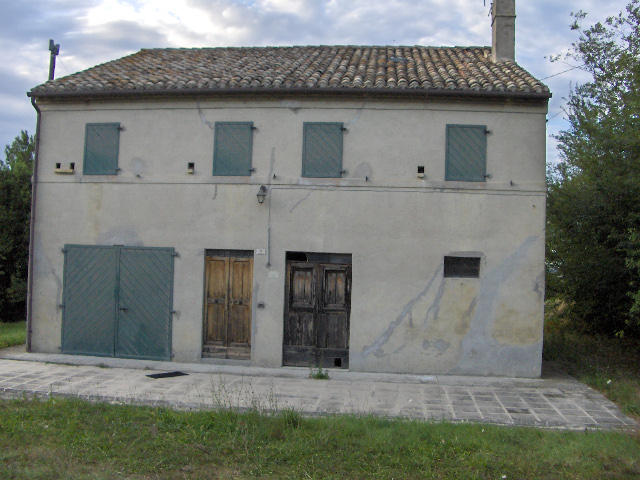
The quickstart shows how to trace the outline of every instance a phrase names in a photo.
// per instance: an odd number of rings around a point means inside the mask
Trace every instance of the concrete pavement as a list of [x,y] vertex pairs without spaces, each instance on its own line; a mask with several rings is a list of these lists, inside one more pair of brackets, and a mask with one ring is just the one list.
[[[273,369],[236,365],[188,364],[80,356],[24,353],[24,347],[0,350],[0,397],[45,396],[77,397],[91,401],[162,406],[181,409],[254,408],[261,410],[293,409],[304,414],[370,414],[438,421],[491,423],[496,424],[575,429],[616,429],[638,427],[635,422],[621,413],[617,407],[598,392],[569,377],[556,374],[544,375],[544,379],[527,379],[445,376],[427,376],[359,373],[340,370],[329,370],[330,380],[309,379],[309,369],[288,367]],[[187,375],[152,379],[147,375],[177,371]]]

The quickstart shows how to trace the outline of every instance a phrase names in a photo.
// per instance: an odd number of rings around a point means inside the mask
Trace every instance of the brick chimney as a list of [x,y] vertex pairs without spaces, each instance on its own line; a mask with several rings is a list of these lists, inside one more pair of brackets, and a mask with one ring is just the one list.
[[515,61],[515,0],[493,0],[492,9],[492,58],[494,62],[508,60]]

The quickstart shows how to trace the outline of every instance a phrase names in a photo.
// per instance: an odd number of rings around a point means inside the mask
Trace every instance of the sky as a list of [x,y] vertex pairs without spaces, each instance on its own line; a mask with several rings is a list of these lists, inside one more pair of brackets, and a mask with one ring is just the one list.
[[[143,48],[246,46],[322,45],[378,45],[483,46],[491,44],[490,0],[81,0],[0,0],[0,147],[11,143],[22,129],[35,134],[36,114],[25,92],[47,80],[49,68],[49,38],[61,46],[54,75],[59,78],[135,52]],[[578,37],[578,32],[570,29],[572,12],[583,11],[589,13],[580,25],[585,28],[625,9],[629,0],[516,0],[516,62],[549,86],[553,95],[549,105],[547,151],[547,161],[555,163],[559,158],[553,135],[568,127],[564,107],[571,88],[590,80],[590,75],[573,66],[580,65],[564,57]],[[563,55],[563,60],[551,62],[549,57]]]

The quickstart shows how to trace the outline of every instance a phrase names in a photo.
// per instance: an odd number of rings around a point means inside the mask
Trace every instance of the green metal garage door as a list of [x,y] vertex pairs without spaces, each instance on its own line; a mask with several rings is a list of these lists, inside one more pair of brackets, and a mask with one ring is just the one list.
[[173,283],[173,266],[174,250],[170,248],[123,247],[66,245],[65,251],[62,339],[62,353],[160,360],[169,360],[171,355],[171,322]]

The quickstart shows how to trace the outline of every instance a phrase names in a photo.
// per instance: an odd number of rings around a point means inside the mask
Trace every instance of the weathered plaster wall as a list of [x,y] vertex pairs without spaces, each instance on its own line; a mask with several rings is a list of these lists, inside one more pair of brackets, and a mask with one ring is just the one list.
[[[285,253],[289,251],[352,253],[353,265],[350,355],[350,369],[358,371],[534,376],[540,373],[544,283],[545,113],[544,107],[473,105],[415,102],[272,102],[156,102],[43,105],[35,252],[33,350],[55,353],[60,345],[64,243],[174,247],[180,256],[175,259],[174,290],[173,349],[176,361],[199,361],[202,341],[204,249],[268,249],[268,255],[255,255],[252,337],[252,364],[278,367],[282,362]],[[493,132],[488,136],[487,171],[493,176],[484,184],[444,181],[445,128],[447,124],[484,124]],[[305,121],[345,122],[343,166],[349,171],[342,179],[301,179],[302,126]],[[257,129],[254,135],[253,164],[257,171],[250,177],[212,177],[214,121],[253,121]],[[115,177],[81,175],[85,128],[87,122],[121,122],[120,173]],[[482,257],[480,279],[442,278],[443,255],[473,251]],[[270,186],[269,200],[259,206],[255,195],[261,183]],[[54,175],[55,162],[65,167],[75,161],[77,174]],[[195,175],[186,174],[187,162],[195,162]],[[416,176],[419,164],[425,167],[425,179]]]

